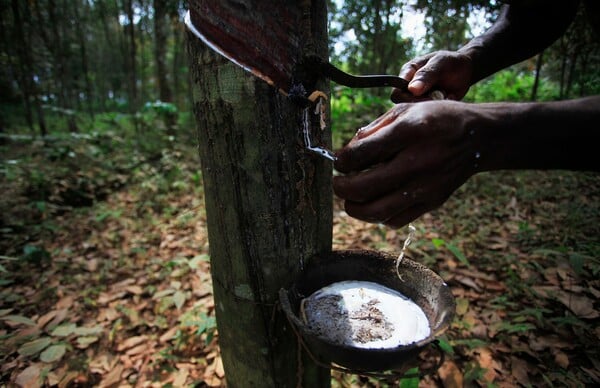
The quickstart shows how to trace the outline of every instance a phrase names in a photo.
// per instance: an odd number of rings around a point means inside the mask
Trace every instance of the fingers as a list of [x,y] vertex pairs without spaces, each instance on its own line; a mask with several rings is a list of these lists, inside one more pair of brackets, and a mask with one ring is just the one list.
[[397,119],[405,112],[405,106],[398,105],[374,121],[366,126],[360,129],[350,143],[336,153],[336,160],[333,166],[339,171],[345,173],[362,170],[372,165],[377,164],[390,158],[397,152],[397,138],[401,136],[400,131],[394,131],[394,125]]
[[[418,83],[407,90],[403,90],[396,88],[392,89],[391,100],[395,103],[415,101],[415,96],[421,96],[425,91],[421,89],[425,86]],[[428,55],[416,58],[403,65],[399,73],[400,77],[405,79],[410,82],[412,82],[415,74],[419,69],[425,65],[431,56],[429,53]]]
[[439,60],[442,57],[432,57],[430,60],[416,71],[408,86],[408,91],[417,96],[421,96],[431,90],[443,76],[442,71],[441,64]]
[[410,61],[401,68],[400,75],[403,78],[409,81],[408,90],[413,96],[419,97],[430,91],[441,76],[441,67],[439,62],[443,60],[443,57],[436,53],[431,53],[429,54]]
[[442,168],[438,166],[446,164],[446,160],[450,158],[446,149],[437,144],[419,144],[397,154],[390,160],[371,167],[370,169],[358,173],[335,177],[333,187],[337,196],[353,202],[362,203],[376,199],[396,190],[408,180],[433,171],[435,174]]
[[456,153],[443,152],[444,148],[434,147],[427,145],[423,148],[418,149],[415,155],[422,154],[426,151],[430,151],[432,156],[418,163],[408,163],[403,159],[395,159],[386,164],[376,166],[371,170],[366,171],[350,176],[334,177],[334,190],[337,196],[345,199],[345,210],[351,216],[369,222],[382,223],[394,226],[401,226],[413,220],[422,214],[442,205],[454,191],[464,183],[475,171],[472,167],[468,152],[460,151]]
[[364,203],[359,203],[348,201],[345,202],[345,210],[349,216],[368,222],[377,223],[381,223],[392,226],[402,226],[417,218],[426,212],[437,208],[443,204],[448,196],[440,196],[435,192],[427,191],[420,189],[413,190],[407,189],[401,189],[390,194],[375,201]]
[[400,77],[405,79],[411,82],[416,72],[426,64],[435,53],[431,53],[426,55],[416,58],[410,61],[403,65],[399,73]]
[[393,89],[391,97],[392,101],[396,103],[403,102],[415,102],[426,98],[432,90],[438,90],[442,91],[447,99],[457,100],[462,98],[468,91],[473,74],[472,62],[469,57],[461,53],[441,50],[415,59],[409,62],[403,66],[400,72],[400,76],[410,82],[406,90]]

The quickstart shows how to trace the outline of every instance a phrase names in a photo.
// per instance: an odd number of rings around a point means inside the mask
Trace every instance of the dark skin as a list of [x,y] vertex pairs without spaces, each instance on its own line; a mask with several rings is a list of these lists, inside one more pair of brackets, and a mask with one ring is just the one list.
[[[399,104],[366,127],[360,129],[350,143],[337,152],[336,170],[346,174],[334,178],[334,192],[344,200],[347,214],[366,221],[402,226],[444,203],[453,192],[477,172],[505,169],[563,169],[600,171],[600,158],[596,155],[600,137],[600,96],[563,101],[538,103],[504,103],[472,104],[456,101],[464,96],[472,84],[505,67],[531,57],[558,38],[570,24],[577,8],[577,1],[529,1],[527,7],[516,4],[505,6],[497,22],[483,35],[474,39],[456,52],[438,51],[413,60],[402,67],[400,76],[410,81],[408,94],[395,89],[391,99]],[[438,89],[445,93],[447,100],[418,102],[428,91]],[[541,26],[530,23],[534,14],[536,21],[551,21]]]

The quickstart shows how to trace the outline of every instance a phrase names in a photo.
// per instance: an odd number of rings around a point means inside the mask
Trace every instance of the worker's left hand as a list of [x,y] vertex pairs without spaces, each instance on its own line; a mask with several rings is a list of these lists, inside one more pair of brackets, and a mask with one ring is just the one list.
[[392,91],[391,100],[396,103],[405,102],[413,102],[431,99],[428,93],[434,90],[441,91],[446,99],[457,100],[462,99],[467,92],[471,84],[473,71],[471,58],[466,54],[459,52],[441,50],[415,58],[403,65],[400,71],[399,76],[409,81],[408,90],[395,89]]

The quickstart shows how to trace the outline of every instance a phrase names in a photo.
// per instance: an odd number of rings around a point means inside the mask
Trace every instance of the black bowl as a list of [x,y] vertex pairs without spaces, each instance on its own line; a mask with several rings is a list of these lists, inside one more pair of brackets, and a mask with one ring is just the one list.
[[[455,303],[454,298],[449,288],[439,275],[424,266],[405,257],[401,262],[399,268],[401,279],[396,274],[396,257],[386,253],[362,250],[334,251],[327,255],[311,259],[302,273],[289,290],[281,289],[279,293],[281,305],[288,319],[312,355],[322,363],[333,363],[353,371],[366,372],[397,370],[406,369],[407,364],[414,362],[421,351],[447,329],[454,317]],[[421,307],[429,321],[431,332],[427,338],[411,344],[390,348],[372,349],[361,348],[335,343],[319,335],[299,318],[299,313],[301,301],[316,291],[333,283],[348,280],[374,282],[400,292]]]

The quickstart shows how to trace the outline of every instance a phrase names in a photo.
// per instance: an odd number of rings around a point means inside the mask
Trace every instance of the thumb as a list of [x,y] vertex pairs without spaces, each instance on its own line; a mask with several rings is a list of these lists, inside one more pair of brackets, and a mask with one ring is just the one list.
[[412,93],[417,96],[421,96],[431,90],[440,79],[440,72],[438,66],[435,66],[435,64],[428,63],[417,71],[408,86],[408,90]]

